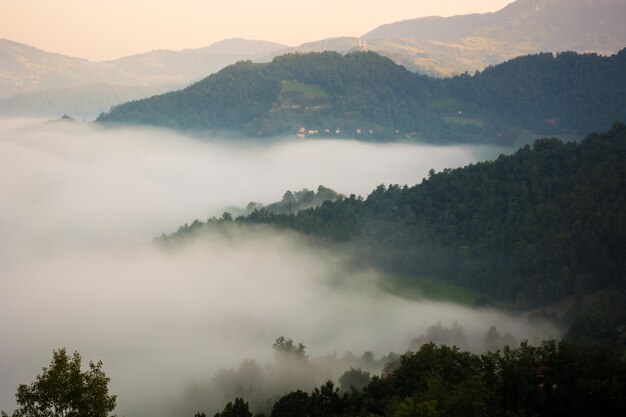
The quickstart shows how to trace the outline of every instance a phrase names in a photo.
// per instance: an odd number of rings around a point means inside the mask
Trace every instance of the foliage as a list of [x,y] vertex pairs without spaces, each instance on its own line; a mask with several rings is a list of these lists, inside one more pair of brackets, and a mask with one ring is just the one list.
[[351,389],[354,389],[358,391],[362,391],[365,386],[367,386],[371,378],[370,373],[359,368],[354,368],[352,367],[347,371],[340,377],[338,381],[342,390],[347,391]]
[[319,388],[315,388],[310,395],[299,390],[288,394],[280,398],[274,405],[271,413],[271,417],[297,417],[301,416],[314,417],[341,416],[344,406],[345,394],[342,398],[332,382],[329,381]]
[[168,235],[162,235],[158,240],[162,243],[167,244],[201,232],[206,226],[227,225],[233,221],[233,216],[249,215],[260,212],[265,213],[288,214],[292,214],[304,209],[317,207],[327,201],[335,201],[343,199],[344,196],[329,188],[319,184],[317,192],[304,188],[299,191],[286,191],[280,201],[271,203],[265,206],[261,203],[250,201],[244,209],[235,207],[229,207],[227,212],[223,213],[221,218],[211,218],[204,222],[197,219],[189,224],[185,224],[178,229],[175,233]]
[[252,417],[252,413],[249,411],[249,407],[248,403],[241,398],[236,398],[234,402],[228,402],[225,407],[223,411],[215,414],[215,417]]
[[279,336],[273,344],[273,348],[276,353],[281,356],[288,356],[293,357],[299,359],[305,359],[307,358],[305,350],[305,346],[301,343],[295,344],[291,338],[286,338],[283,336]]
[[581,314],[575,319],[567,333],[567,337],[571,340],[590,343],[595,342],[617,347],[622,349],[626,349],[626,297],[623,293],[612,291],[600,295],[600,297],[592,303],[585,307]]
[[[250,409],[255,413],[264,413],[268,415],[272,412],[272,407],[280,397],[291,390],[302,390],[293,397],[282,400],[285,404],[281,412],[287,413],[294,409],[293,401],[299,401],[308,407],[308,399],[300,401],[302,394],[308,398],[307,392],[313,392],[316,387],[338,376],[335,371],[350,369],[358,371],[346,385],[342,382],[344,391],[350,391],[350,385],[354,384],[361,388],[369,382],[369,373],[379,373],[385,363],[398,357],[392,353],[377,358],[371,351],[358,356],[348,352],[339,356],[335,353],[319,357],[310,358],[297,353],[303,351],[297,347],[301,344],[291,342],[291,348],[287,349],[289,353],[275,353],[273,362],[261,364],[253,360],[244,360],[236,369],[221,369],[206,383],[197,383],[185,390],[182,401],[186,404],[185,409],[203,410],[208,415],[214,415],[223,405],[235,398],[244,398],[249,404]],[[286,346],[288,338],[278,338],[280,345]],[[196,417],[207,417],[197,413]],[[346,379],[339,378],[340,383]],[[279,405],[277,410],[281,410]]]
[[[281,213],[290,214],[308,208],[316,207],[327,201],[335,201],[344,197],[342,195],[337,193],[331,189],[320,185],[317,190],[317,192],[304,188],[299,191],[289,191],[285,192],[280,202],[276,202],[268,205],[265,209],[266,210],[273,213]],[[257,205],[253,207],[258,210],[264,207]]]
[[308,415],[309,403],[309,395],[305,392],[300,391],[302,390],[297,390],[281,397],[274,405],[271,412],[271,417],[296,417]]
[[412,339],[409,345],[409,350],[418,350],[423,345],[429,343],[441,344],[451,346],[463,347],[467,345],[467,338],[462,327],[456,322],[449,328],[444,327],[439,321],[437,324],[429,327],[425,335]]
[[17,388],[16,400],[19,407],[11,416],[16,417],[106,417],[114,410],[116,403],[116,396],[108,394],[108,385],[110,380],[102,370],[102,362],[90,362],[88,371],[81,371],[81,357],[77,351],[70,357],[64,348],[53,351],[53,358],[49,366],[43,369],[42,374],[38,375],[33,383],[29,385],[22,384]]
[[566,341],[558,342],[548,341],[539,346],[532,346],[525,342],[516,348],[506,347],[500,352],[477,355],[443,345],[425,344],[417,351],[402,355],[394,372],[383,378],[374,377],[362,390],[353,390],[340,394],[329,381],[309,394],[300,390],[289,393],[276,400],[271,413],[271,417],[364,416],[420,416],[459,417],[542,416],[557,417],[618,416],[624,413],[626,405],[622,394],[626,388],[625,365],[612,349],[591,349],[586,346]]
[[[490,119],[511,125],[522,126],[544,132],[566,129],[581,132],[603,129],[617,120],[624,120],[623,103],[618,106],[607,105],[609,100],[626,92],[626,87],[620,78],[624,76],[626,61],[626,49],[617,54],[608,58],[593,54],[581,55],[574,52],[564,52],[556,55],[545,53],[516,58],[500,65],[488,68],[472,77],[457,77],[449,80],[450,89],[458,93],[457,97],[465,101],[474,103],[480,110],[470,110],[469,114],[491,114]],[[604,110],[587,112],[593,108]]]

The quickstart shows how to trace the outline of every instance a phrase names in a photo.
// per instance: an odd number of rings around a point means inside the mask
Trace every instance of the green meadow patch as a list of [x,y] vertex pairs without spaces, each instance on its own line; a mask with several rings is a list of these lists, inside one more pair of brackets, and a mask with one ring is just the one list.
[[447,281],[439,279],[427,277],[421,277],[397,274],[387,276],[382,285],[384,290],[400,297],[413,300],[418,300],[427,299],[437,301],[447,301],[463,305],[474,306],[484,298],[484,295],[476,291],[456,285]]

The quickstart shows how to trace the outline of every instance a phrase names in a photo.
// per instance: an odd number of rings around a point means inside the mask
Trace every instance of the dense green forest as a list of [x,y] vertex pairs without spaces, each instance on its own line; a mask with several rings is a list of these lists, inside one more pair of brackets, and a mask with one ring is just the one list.
[[626,120],[626,49],[618,54],[608,57],[570,52],[524,56],[471,75],[466,74],[448,79],[439,79],[412,73],[388,59],[371,52],[354,52],[344,56],[334,52],[291,54],[277,57],[270,63],[239,62],[182,90],[119,105],[97,119],[101,122],[143,124],[191,130],[228,131],[255,137],[298,133],[305,137],[353,137],[366,140],[401,138],[414,140],[509,143],[528,130],[544,133],[581,133],[606,129],[616,120]]
[[171,242],[207,227],[233,222],[241,224],[264,224],[290,229],[350,248],[362,263],[389,271],[416,276],[432,276],[474,289],[498,299],[515,301],[521,306],[544,305],[571,294],[581,296],[606,288],[626,288],[626,149],[626,126],[616,123],[608,133],[590,135],[580,143],[564,143],[557,139],[540,139],[511,155],[457,169],[447,169],[438,173],[431,171],[427,179],[416,186],[380,185],[366,198],[351,195],[333,202],[327,200],[321,206],[292,213],[275,213],[262,208],[232,220],[230,213],[221,219],[210,219],[206,222],[196,221],[161,240]]
[[484,70],[471,77],[467,75],[446,80],[451,93],[463,101],[477,106],[476,110],[467,112],[494,122],[517,126],[523,126],[532,130],[556,132],[560,130],[569,130],[583,133],[606,130],[614,121],[625,121],[626,102],[622,100],[626,91],[626,49],[614,56],[604,57],[593,54],[580,55],[573,52],[560,53],[555,57],[549,53],[520,57]]

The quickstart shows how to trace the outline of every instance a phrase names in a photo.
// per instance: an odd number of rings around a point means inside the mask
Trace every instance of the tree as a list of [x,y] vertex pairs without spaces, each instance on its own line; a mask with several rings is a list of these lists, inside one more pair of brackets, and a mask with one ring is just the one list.
[[306,359],[307,357],[305,350],[307,348],[301,343],[295,344],[291,338],[286,338],[283,336],[279,336],[275,341],[273,345],[274,351],[278,354],[282,356],[289,357],[294,357],[298,359]]
[[109,395],[108,390],[109,379],[102,370],[102,361],[95,363],[90,361],[88,371],[81,372],[81,355],[76,351],[70,358],[64,347],[53,351],[53,358],[48,368],[43,367],[43,372],[35,378],[35,382],[29,385],[23,384],[19,385],[16,395],[16,400],[19,407],[11,417],[106,417],[116,408],[116,395]]
[[358,391],[362,391],[364,387],[368,385],[371,378],[370,373],[359,368],[352,368],[351,366],[350,370],[346,371],[339,379],[338,381],[341,387],[342,391],[347,392],[352,388]]
[[484,350],[490,352],[494,352],[501,349],[502,337],[495,326],[492,325],[489,329],[485,336],[484,343]]
[[309,410],[310,406],[309,395],[301,390],[298,390],[287,394],[280,398],[274,405],[271,412],[271,417],[305,417],[309,415]]
[[318,388],[315,388],[310,397],[309,404],[309,416],[314,417],[339,416],[343,415],[342,409],[344,404],[345,397],[340,397],[339,393],[339,389],[335,387],[331,381],[327,381],[325,384]]
[[236,398],[234,402],[228,402],[224,409],[221,413],[217,413],[214,417],[253,417],[249,409],[249,404],[242,399],[244,398]]

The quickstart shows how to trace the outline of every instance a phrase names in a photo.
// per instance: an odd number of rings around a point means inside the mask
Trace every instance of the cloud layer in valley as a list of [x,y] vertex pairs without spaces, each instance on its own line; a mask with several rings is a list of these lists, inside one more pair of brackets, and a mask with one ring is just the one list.
[[165,131],[132,129],[105,129],[79,124],[37,124],[26,120],[0,124],[0,304],[2,308],[0,355],[0,409],[11,411],[16,384],[30,382],[50,360],[52,349],[64,346],[70,351],[77,350],[87,359],[102,360],[118,402],[118,415],[169,415],[191,382],[206,383],[219,369],[237,367],[245,357],[264,363],[272,360],[272,342],[281,334],[305,343],[310,356],[370,350],[378,355],[406,349],[410,341],[438,321],[448,326],[457,321],[469,336],[482,334],[493,324],[519,338],[540,336],[525,320],[488,310],[477,311],[450,304],[407,300],[379,290],[380,273],[355,269],[348,258],[296,235],[264,229],[235,229],[227,234],[207,234],[170,251],[151,243],[151,238],[194,219],[219,215],[224,206],[278,200],[286,189],[316,188],[319,183],[344,193],[366,194],[380,183],[416,184],[432,169],[464,165],[484,157],[489,152],[479,148],[421,146],[405,144],[368,144],[344,141],[305,142],[290,140],[259,144],[200,140]]

